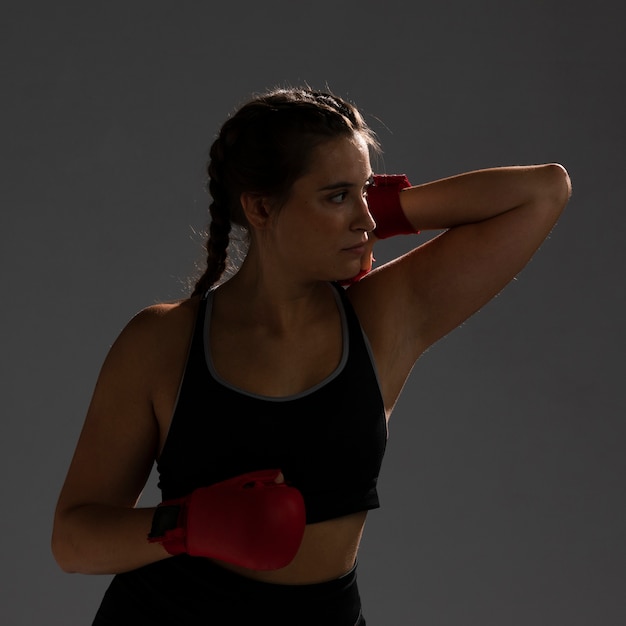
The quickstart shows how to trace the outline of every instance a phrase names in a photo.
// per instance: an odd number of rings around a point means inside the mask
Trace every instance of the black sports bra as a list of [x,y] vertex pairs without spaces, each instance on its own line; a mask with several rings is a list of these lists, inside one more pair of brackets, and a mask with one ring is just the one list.
[[201,300],[186,366],[170,428],[163,451],[158,461],[159,483],[164,501],[180,497],[196,489],[251,471],[273,468],[281,469],[287,482],[300,490],[305,500],[308,523],[315,523],[378,507],[377,481],[387,440],[387,431],[384,406],[370,348],[356,315],[342,287],[333,284],[342,321],[343,346],[340,364],[324,381],[296,395],[278,398],[256,395],[234,387],[219,377],[212,366],[209,328],[211,322],[212,290]]

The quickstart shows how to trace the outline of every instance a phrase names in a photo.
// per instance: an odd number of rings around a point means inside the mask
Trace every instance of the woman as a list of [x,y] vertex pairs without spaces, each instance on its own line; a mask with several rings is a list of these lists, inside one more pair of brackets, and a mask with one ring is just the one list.
[[[67,572],[115,574],[93,624],[239,624],[260,623],[338,626],[364,624],[356,580],[357,553],[368,510],[378,507],[376,482],[385,446],[388,419],[418,356],[494,297],[525,265],[553,227],[571,195],[566,169],[556,164],[485,169],[411,187],[405,176],[373,175],[369,157],[378,144],[356,108],[335,96],[306,89],[283,89],[255,97],[226,121],[211,149],[208,173],[212,199],[206,270],[189,299],[149,307],[138,314],[122,332],[105,360],[58,504],[53,535],[53,552],[60,566]],[[444,230],[424,244],[370,272],[376,239],[419,230]],[[239,269],[224,281],[231,226],[246,228],[250,246]],[[157,508],[134,507],[156,459],[164,502]]]

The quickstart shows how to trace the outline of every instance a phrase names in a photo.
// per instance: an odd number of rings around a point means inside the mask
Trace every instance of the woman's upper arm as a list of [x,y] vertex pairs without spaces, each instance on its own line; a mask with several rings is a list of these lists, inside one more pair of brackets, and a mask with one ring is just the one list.
[[539,193],[530,201],[484,220],[452,227],[424,244],[373,272],[351,291],[352,299],[373,347],[384,383],[387,377],[392,404],[419,355],[431,345],[462,323],[492,298],[521,271],[549,233],[569,197],[569,187],[559,184],[560,170],[546,168],[546,175],[555,177],[553,192]]
[[102,366],[78,442],[59,499],[57,511],[62,512],[83,504],[96,503],[120,506],[134,506],[145,484],[155,458],[159,439],[158,423],[154,414],[151,396],[156,365],[154,350],[154,335],[159,315],[152,307],[134,317],[113,344]]
[[570,190],[567,174],[561,166],[550,165],[533,169],[536,182],[533,191],[524,202],[483,220],[451,228],[413,252],[398,269],[404,274],[406,289],[400,294],[419,315],[419,323],[413,327],[413,336],[423,350],[463,322],[501,291],[525,266],[551,231],[568,199]]

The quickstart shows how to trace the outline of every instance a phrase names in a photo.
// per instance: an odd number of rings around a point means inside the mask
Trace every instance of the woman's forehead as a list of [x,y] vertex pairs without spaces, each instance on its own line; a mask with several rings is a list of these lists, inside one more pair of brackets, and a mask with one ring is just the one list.
[[333,139],[318,145],[314,150],[308,172],[303,178],[307,178],[311,183],[323,186],[342,186],[338,183],[344,182],[354,184],[363,184],[369,178],[371,171],[368,146],[364,139],[360,136],[342,137]]

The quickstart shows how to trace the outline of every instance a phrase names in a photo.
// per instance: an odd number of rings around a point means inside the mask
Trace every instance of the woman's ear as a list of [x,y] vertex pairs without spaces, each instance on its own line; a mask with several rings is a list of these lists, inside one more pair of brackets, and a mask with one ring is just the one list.
[[253,227],[259,229],[264,229],[268,224],[271,214],[271,207],[269,199],[265,196],[249,192],[243,192],[240,196],[240,201],[243,211],[248,222]]

